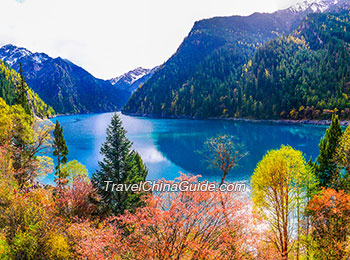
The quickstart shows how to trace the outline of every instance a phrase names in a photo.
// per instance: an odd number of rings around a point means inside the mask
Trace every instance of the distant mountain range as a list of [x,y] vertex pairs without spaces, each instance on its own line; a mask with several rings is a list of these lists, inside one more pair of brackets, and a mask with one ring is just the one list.
[[[293,62],[294,56],[286,56],[282,63],[277,54],[262,58],[258,56],[266,46],[272,46],[278,50],[282,49],[288,54],[295,48],[308,48],[292,44],[289,49],[285,47],[285,40],[279,45],[273,45],[269,44],[271,40],[292,37],[297,42],[303,42],[307,46],[313,43],[305,40],[301,35],[316,35],[321,32],[319,27],[328,24],[327,33],[334,29],[339,30],[347,28],[329,22],[331,16],[318,18],[310,15],[314,13],[339,12],[346,10],[344,16],[348,12],[349,2],[344,0],[319,0],[317,1],[305,1],[289,8],[272,13],[255,13],[249,16],[217,17],[196,22],[192,29],[173,56],[158,69],[150,79],[134,92],[123,110],[125,114],[148,115],[164,117],[241,117],[270,118],[289,117],[291,112],[299,111],[301,107],[314,106],[313,110],[334,109],[333,105],[338,103],[328,100],[324,96],[324,90],[320,93],[312,93],[317,90],[316,81],[311,82],[306,92],[315,97],[313,101],[300,100],[296,102],[290,95],[292,102],[287,102],[279,107],[274,107],[269,98],[270,93],[265,84],[262,72],[269,76],[270,70],[265,71],[266,64],[272,64],[271,70],[276,71],[275,66],[282,66],[286,63]],[[276,89],[274,100],[285,100],[290,93],[283,93],[283,87],[277,82],[273,82],[272,88]],[[324,50],[330,46],[337,48],[327,37],[320,41],[330,43],[323,46]],[[329,56],[314,49],[317,53],[307,53],[325,59]],[[343,45],[347,42],[339,36],[329,33],[329,37],[336,37]],[[342,94],[330,92],[331,97],[335,99]],[[340,23],[348,20],[332,15]],[[257,97],[252,93],[262,93],[266,98]],[[310,16],[314,22],[308,23],[303,22]],[[255,81],[251,82],[251,73],[256,74]],[[296,77],[301,77],[293,71],[287,71]],[[283,80],[283,76],[276,74],[279,78]],[[262,116],[264,108],[267,115]],[[250,71],[253,67],[257,71]],[[311,69],[304,66],[305,70]],[[308,28],[300,28],[306,25]]]
[[140,67],[137,68],[126,73],[118,77],[109,80],[110,83],[115,86],[121,89],[126,90],[131,93],[133,93],[138,87],[146,82],[154,73],[158,68],[159,67],[156,67],[152,69],[147,69]]
[[48,105],[52,106],[57,113],[64,114],[69,114],[99,112],[115,111],[121,108],[127,101],[130,95],[128,91],[114,86],[108,81],[95,78],[85,70],[69,61],[61,58],[52,58],[43,53],[33,53],[26,49],[9,44],[0,48],[0,58],[13,68],[18,71],[20,62],[23,66],[24,75],[28,84]]
[[[237,117],[260,118],[322,118],[330,111],[339,111],[344,117],[348,117],[350,104],[350,60],[348,48],[350,43],[349,12],[350,4],[348,0],[317,0],[302,2],[289,8],[271,13],[255,13],[249,16],[216,17],[196,22],[174,55],[162,65],[153,69],[138,68],[113,79],[107,80],[97,79],[82,68],[65,59],[51,57],[44,53],[34,53],[26,49],[9,44],[0,48],[0,59],[6,62],[1,66],[6,70],[12,68],[17,71],[22,63],[26,80],[42,107],[41,114],[50,113],[50,105],[58,114],[70,114],[115,111],[122,108],[125,114],[148,115],[163,117]],[[7,73],[2,79],[5,86],[0,86],[1,96],[5,96],[11,103],[10,82],[6,78]]]

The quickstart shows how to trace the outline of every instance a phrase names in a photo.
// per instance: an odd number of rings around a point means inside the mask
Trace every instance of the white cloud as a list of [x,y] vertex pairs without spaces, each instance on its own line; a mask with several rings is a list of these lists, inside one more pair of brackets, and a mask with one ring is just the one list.
[[193,25],[196,20],[215,16],[248,15],[255,11],[268,12],[287,7],[298,0],[242,0],[142,0],[0,0],[0,6],[2,21],[0,25],[0,45],[11,43],[27,48],[32,51],[44,52],[54,57],[61,56],[85,68],[95,76],[106,79],[117,76],[139,66],[150,68],[160,64],[167,60],[176,50]]

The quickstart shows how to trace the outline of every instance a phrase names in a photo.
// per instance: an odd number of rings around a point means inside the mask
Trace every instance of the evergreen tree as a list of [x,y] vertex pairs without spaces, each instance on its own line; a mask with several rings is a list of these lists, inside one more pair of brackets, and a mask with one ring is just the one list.
[[22,106],[27,114],[32,116],[33,115],[31,106],[28,100],[27,96],[27,92],[28,88],[26,84],[24,75],[23,74],[22,64],[20,62],[19,75],[19,80],[16,91],[16,103]]
[[58,176],[58,178],[65,178],[68,176],[62,176],[61,171],[61,164],[63,164],[67,163],[68,148],[65,141],[63,133],[63,129],[61,125],[60,125],[58,121],[56,121],[56,123],[54,131],[54,136],[53,149],[54,147],[53,155],[57,157],[56,176]]
[[[99,161],[100,170],[98,170],[93,174],[92,180],[97,190],[101,197],[101,201],[104,213],[118,215],[123,214],[125,210],[133,211],[138,207],[142,206],[142,201],[141,199],[142,193],[138,193],[130,191],[121,191],[117,189],[111,189],[112,185],[125,184],[137,184],[146,180],[146,178],[148,171],[137,151],[131,150],[132,143],[126,138],[126,130],[123,128],[121,120],[117,114],[114,114],[112,118],[111,123],[107,129],[107,137],[105,142],[101,148],[101,153],[104,157],[100,163]],[[107,183],[109,187],[107,190]]]
[[342,130],[340,126],[338,116],[333,114],[330,127],[327,130],[325,136],[321,138],[320,145],[319,143],[320,154],[317,159],[316,174],[318,178],[321,187],[327,187],[331,186],[333,181],[335,181],[338,174],[337,167],[334,159],[339,142],[342,135]]

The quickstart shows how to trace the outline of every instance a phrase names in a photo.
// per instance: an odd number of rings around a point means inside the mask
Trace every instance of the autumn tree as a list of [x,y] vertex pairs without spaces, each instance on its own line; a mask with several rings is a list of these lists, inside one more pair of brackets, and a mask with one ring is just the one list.
[[[148,195],[144,207],[137,208],[135,212],[127,212],[120,216],[111,218],[100,229],[96,229],[91,223],[74,224],[71,230],[77,239],[76,250],[80,252],[81,259],[105,259],[109,258],[118,259],[157,259],[161,260],[174,259],[184,260],[189,259],[220,259],[224,260],[233,259],[241,260],[253,258],[258,247],[260,235],[255,228],[261,223],[255,220],[250,210],[251,206],[247,198],[241,194],[220,192],[198,191],[193,192],[180,191],[178,192],[168,192]],[[198,177],[183,175],[174,181],[168,181],[169,185],[179,181],[186,181],[193,184],[198,184]],[[227,225],[225,214],[229,216],[229,225]],[[225,211],[221,205],[222,200],[225,204]],[[96,245],[91,249],[91,244]]]
[[51,193],[46,189],[38,188],[25,192],[18,191],[16,182],[11,183],[7,183],[9,192],[6,195],[9,203],[4,204],[0,203],[0,244],[5,245],[8,249],[7,254],[10,259],[36,259],[40,260],[49,259],[71,259],[71,249],[65,230],[64,224],[56,215],[54,200]]
[[303,189],[306,173],[306,163],[301,152],[294,149],[288,146],[283,146],[278,150],[272,150],[268,152],[258,164],[251,179],[252,193],[252,198],[254,206],[258,213],[262,215],[267,222],[272,232],[270,239],[273,244],[280,253],[282,259],[288,259],[290,253],[293,248],[295,230],[299,234],[300,225],[298,220],[303,213],[302,210],[303,197],[307,192]]
[[56,203],[59,211],[59,215],[62,216],[70,222],[73,222],[85,220],[91,220],[97,217],[98,209],[97,205],[99,200],[96,191],[93,187],[90,179],[80,176],[76,176],[68,186],[57,186],[56,189],[62,189],[55,193],[59,196],[56,196]]
[[63,179],[68,176],[62,176],[61,171],[61,164],[63,164],[67,163],[68,148],[65,141],[63,133],[63,129],[59,122],[57,120],[56,122],[54,132],[53,131],[54,136],[53,149],[54,147],[53,155],[57,157],[57,162],[56,171],[55,175],[60,179]]
[[321,187],[328,187],[332,186],[332,183],[336,181],[338,176],[337,166],[335,160],[336,150],[342,135],[342,130],[340,126],[338,116],[334,114],[332,117],[331,125],[326,131],[325,135],[321,140],[319,146],[320,154],[317,159],[316,177],[317,175]]
[[101,203],[105,213],[111,213],[115,215],[123,214],[125,210],[134,210],[142,204],[141,198],[142,194],[136,192],[123,190],[123,191],[115,189],[113,190],[106,188],[109,180],[109,186],[121,184],[137,184],[146,180],[146,178],[148,171],[137,152],[131,149],[132,144],[126,136],[126,130],[122,127],[122,122],[117,113],[112,116],[111,122],[107,129],[107,135],[105,143],[101,146],[101,153],[103,156],[103,160],[99,163],[100,169],[93,174],[92,180],[101,198]]
[[30,185],[39,174],[40,173],[44,174],[49,171],[43,171],[45,167],[41,167],[43,162],[45,164],[50,164],[48,157],[40,157],[39,155],[46,152],[51,143],[51,136],[52,126],[45,124],[40,124],[36,122],[32,122],[30,115],[26,114],[22,106],[18,105],[9,106],[0,97],[0,145],[7,148],[12,157],[13,173],[21,188]]
[[312,226],[312,248],[314,259],[325,260],[333,260],[348,259],[350,255],[348,249],[350,225],[350,195],[345,193],[344,191],[337,191],[327,188],[329,189],[323,189],[321,193],[313,198],[310,202],[308,207]]
[[226,178],[229,173],[233,168],[237,167],[238,163],[241,159],[247,155],[247,153],[243,151],[242,147],[233,136],[223,135],[224,136],[213,137],[206,140],[203,151],[198,151],[205,157],[207,162],[209,163],[211,167],[217,168],[222,171],[223,175],[221,179],[220,186],[223,184]]

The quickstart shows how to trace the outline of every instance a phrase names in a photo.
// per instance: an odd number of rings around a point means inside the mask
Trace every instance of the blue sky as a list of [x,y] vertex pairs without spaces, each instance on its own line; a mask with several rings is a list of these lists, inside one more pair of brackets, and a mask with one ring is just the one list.
[[53,57],[59,56],[68,59],[84,68],[97,77],[107,79],[120,75],[139,66],[149,68],[159,65],[168,59],[176,50],[191,29],[195,21],[216,16],[243,15],[248,15],[256,11],[263,12],[270,12],[287,7],[299,1],[294,0],[178,0],[23,0],[0,0],[0,6],[2,21],[0,25],[0,45],[10,43],[27,48],[32,51],[44,52]]

